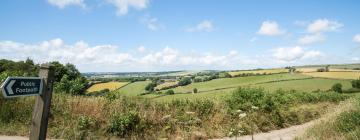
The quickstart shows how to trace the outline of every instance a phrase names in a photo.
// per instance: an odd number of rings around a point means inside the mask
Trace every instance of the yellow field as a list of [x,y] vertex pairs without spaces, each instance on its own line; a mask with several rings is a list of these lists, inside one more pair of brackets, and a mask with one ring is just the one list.
[[229,72],[230,75],[233,76],[239,75],[245,73],[251,73],[255,74],[257,73],[261,74],[265,73],[269,74],[280,73],[289,72],[289,70],[287,69],[267,69],[263,70],[253,70],[241,71]]
[[347,72],[317,72],[303,73],[304,75],[308,75],[314,77],[328,78],[339,79],[359,79],[360,75],[360,72],[356,72],[351,71]]
[[98,91],[105,89],[110,89],[108,90],[112,91],[124,86],[125,85],[129,83],[127,82],[109,82],[105,83],[101,83],[92,85],[91,87],[87,89],[87,92],[91,92]]
[[166,82],[155,87],[155,89],[156,89],[160,90],[165,88],[168,87],[174,86],[178,84],[178,82],[176,81],[172,82]]
[[[317,72],[317,69],[319,68],[299,68],[295,70],[298,72],[306,73],[311,72]],[[330,68],[330,70],[329,68],[330,72],[360,72],[359,70],[344,69],[338,69]]]

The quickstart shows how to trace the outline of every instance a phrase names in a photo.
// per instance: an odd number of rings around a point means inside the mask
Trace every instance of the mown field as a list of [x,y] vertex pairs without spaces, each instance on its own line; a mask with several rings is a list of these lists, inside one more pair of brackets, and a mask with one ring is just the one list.
[[284,73],[288,72],[290,70],[286,69],[266,69],[262,70],[249,70],[237,71],[229,72],[230,75],[233,76],[244,74],[250,73],[255,74],[265,74],[263,73],[269,74]]
[[98,83],[93,85],[87,89],[88,94],[90,92],[98,91],[106,89],[109,89],[111,91],[118,89],[128,84],[128,82],[109,82],[105,83]]
[[302,74],[314,77],[331,78],[336,79],[354,79],[352,80],[359,79],[360,77],[360,71],[351,71],[345,72],[347,71],[339,72],[333,72],[329,71],[331,72],[316,72],[304,73]]

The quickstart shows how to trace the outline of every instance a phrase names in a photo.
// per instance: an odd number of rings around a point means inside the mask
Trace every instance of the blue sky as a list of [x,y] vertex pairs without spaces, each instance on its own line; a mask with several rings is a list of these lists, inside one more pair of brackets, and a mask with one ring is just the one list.
[[56,60],[65,63],[74,63],[82,72],[99,71],[152,71],[175,70],[195,70],[212,69],[223,70],[279,67],[295,65],[332,63],[360,63],[360,19],[358,15],[360,11],[360,1],[352,0],[296,0],[292,1],[284,0],[179,0],[39,0],[1,0],[0,5],[0,59],[22,60],[29,57],[40,63]]

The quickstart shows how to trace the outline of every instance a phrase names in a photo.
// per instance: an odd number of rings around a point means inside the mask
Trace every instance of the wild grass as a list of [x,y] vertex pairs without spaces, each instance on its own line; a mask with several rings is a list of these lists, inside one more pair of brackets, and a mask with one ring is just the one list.
[[[54,94],[52,103],[51,116],[49,121],[48,136],[52,138],[71,139],[106,139],[115,138],[138,139],[158,139],[165,138],[170,139],[181,138],[185,139],[210,138],[218,138],[239,135],[243,135],[255,132],[263,132],[305,122],[318,117],[321,112],[324,108],[329,107],[349,97],[351,95],[339,94],[330,92],[322,93],[306,93],[294,91],[289,91],[279,90],[269,93],[263,89],[253,88],[239,88],[230,95],[233,97],[225,101],[221,101],[217,102],[205,99],[191,100],[181,99],[168,102],[155,102],[149,99],[138,97],[119,96],[114,92],[102,97],[93,97],[75,96],[60,94]],[[28,135],[28,127],[30,122],[34,98],[30,97],[28,98],[20,98],[13,100],[5,100],[0,97],[0,134],[5,135]]]

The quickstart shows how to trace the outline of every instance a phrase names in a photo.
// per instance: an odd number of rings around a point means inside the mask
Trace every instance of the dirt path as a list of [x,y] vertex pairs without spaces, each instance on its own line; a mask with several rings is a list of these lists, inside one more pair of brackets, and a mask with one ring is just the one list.
[[27,137],[15,136],[0,136],[0,140],[28,140],[28,138]]
[[[349,99],[340,103],[337,107],[327,110],[327,113],[320,118],[300,125],[297,125],[282,129],[278,130],[268,131],[270,132],[254,134],[254,140],[292,140],[299,136],[303,136],[306,133],[307,129],[311,128],[313,126],[336,116],[342,112],[351,108],[352,108],[352,104],[353,100]],[[252,140],[252,139],[251,135],[245,135],[247,136],[242,136],[235,138],[236,137],[231,138],[227,138],[215,139],[216,140]]]
[[[305,132],[305,131],[319,121],[321,119],[317,120],[316,120],[308,122],[304,124],[293,126],[291,127],[278,130],[275,130],[264,133],[259,133],[254,135],[254,140],[293,140],[296,136],[300,136],[306,133]],[[251,135],[245,135],[247,136],[242,136],[235,138],[236,137],[230,138],[216,139],[219,140],[252,140],[252,139]]]

